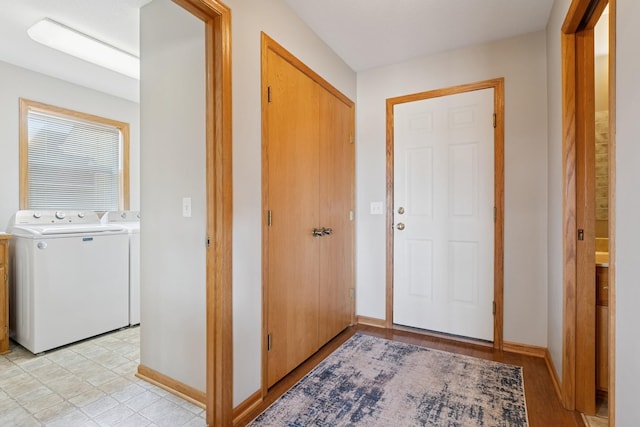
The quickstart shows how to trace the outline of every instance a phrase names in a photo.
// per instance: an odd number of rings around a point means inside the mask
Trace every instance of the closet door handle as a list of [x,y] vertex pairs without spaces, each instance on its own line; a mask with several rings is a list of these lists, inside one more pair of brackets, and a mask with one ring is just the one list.
[[322,229],[314,228],[312,233],[313,237],[320,237],[324,235],[324,229]]
[[322,231],[323,235],[329,235],[333,234],[333,229],[331,228],[325,228],[323,227],[321,231]]

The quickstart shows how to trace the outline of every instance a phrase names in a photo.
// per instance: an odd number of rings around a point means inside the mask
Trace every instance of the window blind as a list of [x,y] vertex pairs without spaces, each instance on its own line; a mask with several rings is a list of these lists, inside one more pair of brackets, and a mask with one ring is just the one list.
[[122,135],[119,128],[102,124],[53,115],[30,109],[27,116],[28,124],[28,203],[30,209],[62,209],[104,211],[119,209],[122,163]]

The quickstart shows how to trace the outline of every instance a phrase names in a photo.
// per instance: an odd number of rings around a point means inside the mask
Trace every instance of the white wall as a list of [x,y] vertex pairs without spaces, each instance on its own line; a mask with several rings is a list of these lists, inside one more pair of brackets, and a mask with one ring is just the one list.
[[4,230],[10,218],[19,208],[19,98],[24,98],[129,123],[130,127],[130,192],[132,209],[138,209],[140,193],[139,174],[139,104],[99,92],[0,61],[0,230]]
[[[196,136],[186,134],[199,126],[204,107],[198,99],[188,99],[184,91],[195,91],[195,78],[183,79],[175,75],[181,62],[189,62],[189,72],[205,67],[191,62],[191,57],[165,61],[162,45],[177,32],[195,28],[190,19],[176,21],[167,0],[156,0],[142,9],[142,86],[141,90],[143,130],[142,200],[143,218],[142,348],[141,363],[194,387],[204,391],[205,371],[204,361],[205,341],[204,275],[203,228],[188,225],[204,219],[205,208],[200,197],[204,197],[204,147]],[[348,96],[355,100],[356,76],[281,0],[227,0],[226,4],[232,9],[233,117],[233,270],[234,406],[261,388],[262,269],[261,260],[261,145],[260,32],[264,31]],[[193,125],[184,124],[180,135],[173,137],[166,125],[176,121],[175,114],[182,120],[186,105],[195,117]],[[186,220],[180,217],[180,197],[192,195],[194,219]],[[173,110],[159,101],[168,96],[181,97]]]
[[548,289],[547,308],[548,312],[547,327],[547,345],[559,378],[562,379],[563,295],[563,235],[562,231],[563,209],[562,136],[562,78],[561,45],[561,27],[567,13],[571,0],[555,0],[546,29],[547,43],[548,143],[548,227],[547,231],[548,245]]
[[616,257],[616,406],[616,425],[621,427],[640,425],[640,413],[638,409],[638,397],[640,393],[640,336],[638,329],[640,322],[640,311],[637,306],[640,301],[640,287],[639,283],[640,271],[640,221],[640,195],[637,187],[640,182],[640,122],[638,118],[640,111],[640,57],[638,53],[638,40],[640,40],[640,3],[635,0],[617,0],[617,70],[616,109],[617,113],[616,192],[616,241],[615,245]]
[[[141,150],[141,211],[141,364],[201,391],[206,391],[206,343],[205,330],[206,260],[205,99],[204,23],[169,0],[155,0],[141,10],[141,120],[142,129]],[[182,197],[190,197],[192,201],[192,217],[182,217]]]
[[504,340],[542,346],[547,345],[547,166],[547,114],[545,33],[539,32],[519,37],[430,56],[391,66],[358,73],[356,161],[357,201],[357,314],[377,318],[385,318],[385,217],[369,215],[369,202],[385,200],[385,102],[386,98],[500,77],[505,77],[505,191],[504,292],[505,300]]

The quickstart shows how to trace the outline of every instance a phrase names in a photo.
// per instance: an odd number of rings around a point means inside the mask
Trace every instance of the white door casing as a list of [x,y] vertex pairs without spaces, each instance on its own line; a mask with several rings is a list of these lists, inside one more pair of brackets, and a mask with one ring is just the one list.
[[394,105],[394,200],[393,323],[401,325],[489,341],[494,340],[493,298],[494,293],[494,89],[490,88],[403,103]]

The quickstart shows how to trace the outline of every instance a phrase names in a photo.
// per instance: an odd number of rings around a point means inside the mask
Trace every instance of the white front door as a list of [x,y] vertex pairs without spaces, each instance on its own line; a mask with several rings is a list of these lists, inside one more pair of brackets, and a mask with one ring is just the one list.
[[393,323],[402,325],[479,339],[493,341],[494,255],[494,89],[485,89],[394,105],[394,234]]

